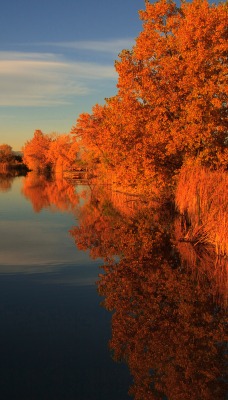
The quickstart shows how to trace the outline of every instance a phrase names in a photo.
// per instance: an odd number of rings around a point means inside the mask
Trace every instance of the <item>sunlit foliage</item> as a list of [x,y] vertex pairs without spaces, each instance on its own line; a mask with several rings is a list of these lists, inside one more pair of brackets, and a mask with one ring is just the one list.
[[210,243],[216,250],[217,254],[222,255],[228,254],[228,173],[224,171],[209,171],[208,169],[190,164],[182,167],[179,174],[175,200],[177,207],[187,222],[184,236],[184,240],[195,243]]
[[106,100],[104,106],[95,105],[91,114],[82,114],[71,132],[81,139],[81,143],[85,150],[85,159],[92,171],[101,176],[105,169],[108,176],[111,170],[118,182],[128,182],[133,186],[142,184],[145,188],[158,177],[156,171],[163,172],[163,180],[167,178],[167,171],[172,172],[181,166],[188,157],[200,159],[202,163],[211,167],[227,167],[228,152],[227,105],[227,64],[228,36],[227,25],[228,13],[226,4],[210,5],[207,0],[194,0],[190,3],[182,2],[179,8],[173,1],[160,0],[155,3],[146,2],[144,11],[139,13],[143,23],[143,29],[131,50],[123,50],[115,66],[119,76],[116,96]]
[[52,140],[50,136],[46,135],[40,130],[36,130],[32,139],[26,142],[22,149],[23,155],[23,159],[24,163],[28,166],[29,169],[41,172],[42,171],[43,171],[49,167],[49,162],[47,156],[49,148],[51,141]]
[[23,148],[23,159],[25,164],[32,170],[39,172],[59,172],[63,173],[65,170],[73,168],[76,162],[79,149],[78,143],[69,135],[45,134],[39,130],[36,130],[32,139],[25,144]]
[[0,146],[0,164],[4,164],[4,163],[8,164],[9,163],[14,159],[14,155],[11,146],[7,144],[3,144],[1,145]]

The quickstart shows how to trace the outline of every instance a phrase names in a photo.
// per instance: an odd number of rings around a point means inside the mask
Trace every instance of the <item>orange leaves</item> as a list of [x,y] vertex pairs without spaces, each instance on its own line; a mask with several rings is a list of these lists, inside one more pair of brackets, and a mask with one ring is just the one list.
[[227,53],[228,49],[227,16],[227,8],[224,4],[210,5],[207,0],[194,0],[190,3],[184,1],[178,8],[174,1],[160,0],[155,3],[146,2],[145,11],[140,11],[140,16],[143,22],[143,28],[132,49],[122,51],[115,65],[118,74],[117,95],[106,100],[104,106],[95,105],[91,114],[82,114],[71,132],[81,140],[82,156],[91,171],[96,175],[109,178],[110,174],[115,175],[116,181],[134,189],[138,185],[146,187],[154,181],[154,172],[171,173],[180,167],[186,157],[198,157],[208,165],[219,167],[227,166],[227,97],[228,93],[227,76]]
[[79,146],[77,142],[69,135],[61,135],[55,137],[50,144],[47,156],[48,161],[52,163],[52,167],[53,171],[62,173],[67,170],[71,170],[74,167],[77,160],[77,155],[79,151]]
[[36,130],[32,139],[31,140],[26,142],[22,150],[23,152],[23,162],[27,165],[29,169],[37,171],[44,171],[48,165],[47,155],[48,153],[49,147],[51,140],[52,140],[50,136],[46,135],[41,131],[40,130]]
[[3,144],[1,145],[0,146],[0,164],[3,163],[8,163],[13,160],[14,156],[11,146],[7,144]]
[[[155,148],[158,144],[167,143],[163,148],[164,156],[180,152],[195,155],[204,148],[218,145],[224,147],[224,137],[227,129],[224,114],[224,109],[226,102],[227,85],[224,80],[227,68],[224,56],[228,50],[227,31],[227,12],[223,4],[210,6],[207,1],[195,0],[191,3],[182,3],[180,9],[176,7],[175,3],[162,0],[154,4],[146,3],[146,11],[139,13],[144,22],[143,30],[137,39],[132,53],[124,51],[121,56],[121,61],[117,65],[117,70],[120,76],[118,85],[122,98],[132,95],[150,107],[149,123],[145,127],[143,134],[147,136],[147,130],[149,126],[154,140],[149,144]],[[223,138],[223,142],[213,133],[219,129]]]
[[76,161],[79,148],[77,141],[74,140],[72,136],[68,135],[46,134],[42,133],[39,129],[34,132],[34,137],[24,145],[23,149],[23,159],[25,164],[32,170],[39,172],[64,172],[64,170],[72,168]]

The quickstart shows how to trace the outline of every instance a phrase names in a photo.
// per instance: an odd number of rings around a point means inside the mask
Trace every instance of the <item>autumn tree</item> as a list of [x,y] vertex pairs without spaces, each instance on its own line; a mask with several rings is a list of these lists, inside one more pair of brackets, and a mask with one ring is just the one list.
[[61,172],[72,169],[75,165],[78,157],[79,148],[78,141],[74,140],[72,136],[68,135],[57,135],[54,137],[52,137],[52,141],[50,143],[48,151],[46,156],[51,166],[53,171],[57,172]]
[[75,165],[78,158],[79,146],[77,141],[70,135],[59,135],[54,133],[50,134],[45,134],[39,130],[36,130],[32,139],[25,144],[23,148],[23,159],[25,164],[32,170],[39,172],[43,172],[47,171],[54,172],[62,172],[68,169],[72,169]]
[[146,10],[140,12],[140,17],[143,21],[143,30],[136,40],[136,44],[131,51],[123,51],[116,66],[119,77],[118,85],[119,95],[124,98],[130,96],[145,107],[148,115],[146,120],[144,134],[147,138],[146,143],[148,150],[148,155],[155,150],[166,163],[174,156],[178,165],[180,157],[190,156],[198,156],[210,164],[227,164],[227,139],[228,133],[227,126],[227,54],[228,46],[227,17],[228,17],[226,4],[211,5],[205,0],[195,0],[191,3],[182,2],[179,9],[173,1],[161,0],[153,4],[146,2]]
[[26,142],[22,149],[23,155],[23,162],[27,165],[29,169],[39,172],[47,170],[50,166],[50,163],[47,157],[50,145],[52,140],[51,136],[45,134],[40,130],[36,130],[32,139]]
[[161,184],[160,173],[164,174],[163,182],[167,180],[167,173],[171,174],[182,165],[185,160],[198,158],[204,165],[226,168],[228,156],[227,87],[227,53],[228,49],[227,12],[227,4],[210,5],[207,0],[194,0],[190,3],[182,2],[179,8],[172,0],[160,0],[152,4],[148,1],[145,2],[145,10],[138,13],[143,22],[143,29],[131,50],[123,50],[115,66],[118,74],[117,95],[105,101],[104,106],[95,106],[90,114],[82,114],[72,130],[73,135],[80,136],[87,160],[91,167],[110,176],[110,169],[121,183],[129,181],[132,186],[138,185],[140,181],[145,189],[157,178]]
[[0,145],[0,163],[9,163],[14,159],[14,155],[11,146],[7,144],[4,144]]
[[80,147],[81,159],[87,166],[93,175],[100,174],[103,167],[108,168],[112,167],[113,159],[110,155],[108,151],[108,133],[105,126],[106,119],[105,114],[105,107],[96,104],[93,108],[91,114],[87,113],[84,113],[80,115],[75,126],[72,128],[71,132],[77,139],[79,143]]

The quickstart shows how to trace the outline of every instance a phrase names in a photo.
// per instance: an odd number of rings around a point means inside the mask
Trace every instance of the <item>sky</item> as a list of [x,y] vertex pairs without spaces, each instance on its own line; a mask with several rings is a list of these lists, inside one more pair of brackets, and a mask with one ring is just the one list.
[[5,1],[1,0],[0,27],[0,144],[9,144],[15,151],[19,151],[26,141],[31,139],[35,130],[39,129],[45,133],[69,133],[81,113],[90,112],[96,103],[103,104],[106,97],[110,97],[116,94],[117,75],[113,64],[122,49],[130,49],[142,29],[142,24],[138,15],[138,10],[144,9],[144,0],[9,0]]

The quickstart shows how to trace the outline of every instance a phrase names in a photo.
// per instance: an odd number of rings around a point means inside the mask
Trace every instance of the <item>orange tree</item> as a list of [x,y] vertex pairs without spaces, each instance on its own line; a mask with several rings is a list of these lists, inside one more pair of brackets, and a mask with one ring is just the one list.
[[53,171],[62,173],[66,170],[72,169],[75,165],[77,157],[77,154],[79,150],[77,141],[73,140],[72,136],[62,134],[64,135],[56,135],[51,142],[47,154],[47,158],[51,165]]
[[32,170],[39,172],[51,171],[54,172],[62,172],[67,169],[70,169],[74,167],[76,162],[79,149],[77,141],[73,137],[69,135],[59,135],[54,133],[50,134],[44,134],[41,130],[36,130],[32,139],[26,142],[22,150],[24,163]]
[[93,107],[92,114],[84,113],[79,116],[76,126],[72,128],[71,132],[77,139],[81,149],[80,154],[82,161],[87,164],[88,169],[92,172],[96,174],[100,169],[102,165],[109,165],[110,161],[106,155],[107,140],[106,133],[104,127],[104,123],[105,119],[104,114],[104,107],[97,104]]
[[39,172],[45,171],[50,168],[50,163],[47,156],[48,156],[49,147],[52,140],[51,136],[45,134],[40,130],[35,130],[34,135],[32,139],[26,142],[22,149],[23,155],[23,162],[27,165],[29,169]]
[[228,40],[227,21],[227,4],[210,5],[207,0],[194,0],[190,3],[182,2],[179,8],[173,1],[160,0],[153,4],[146,2],[144,11],[139,12],[144,27],[131,50],[123,50],[115,66],[119,76],[117,85],[118,91],[116,96],[106,100],[105,105],[95,107],[92,114],[82,114],[72,132],[81,136],[83,146],[94,153],[93,159],[104,165],[108,165],[122,177],[127,176],[129,180],[138,181],[143,177],[148,177],[147,182],[153,179],[157,169],[173,171],[181,166],[185,158],[197,157],[204,163],[215,167],[227,166],[228,145],[227,112],[227,60]]
[[119,95],[124,98],[132,96],[136,102],[140,102],[146,111],[145,129],[144,133],[149,156],[156,150],[160,160],[167,163],[174,158],[176,165],[185,155],[200,156],[205,162],[219,164],[227,162],[227,138],[228,134],[227,125],[227,59],[228,41],[227,20],[228,14],[226,4],[211,5],[205,0],[195,0],[191,3],[183,2],[179,9],[173,1],[160,0],[154,4],[146,3],[146,10],[140,12],[140,16],[144,23],[143,30],[138,37],[132,51],[123,51],[120,57],[120,61],[116,63],[116,68],[119,75]]
[[6,144],[2,144],[1,146],[0,144],[0,163],[10,163],[15,157],[13,153],[12,148],[10,145]]

